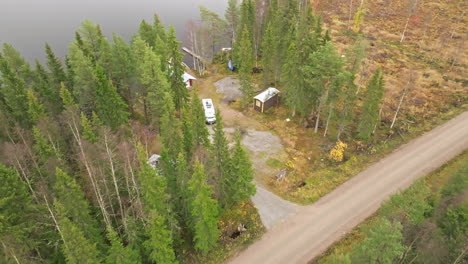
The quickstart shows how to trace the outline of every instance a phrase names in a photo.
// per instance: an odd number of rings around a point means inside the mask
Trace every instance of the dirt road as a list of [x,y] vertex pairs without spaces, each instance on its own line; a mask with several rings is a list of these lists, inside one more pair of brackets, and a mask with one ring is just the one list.
[[391,154],[359,174],[311,206],[301,207],[298,213],[290,217],[282,223],[273,227],[257,242],[230,260],[229,264],[282,264],[307,263],[322,252],[358,224],[377,210],[382,202],[392,194],[411,185],[417,179],[429,173],[468,148],[468,111],[445,124],[399,148]]

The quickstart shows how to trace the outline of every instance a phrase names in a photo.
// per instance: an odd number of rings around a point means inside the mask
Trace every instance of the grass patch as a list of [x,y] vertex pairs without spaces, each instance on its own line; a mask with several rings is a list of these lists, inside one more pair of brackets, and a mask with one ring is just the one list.
[[284,167],[284,163],[276,159],[271,158],[267,160],[266,163],[269,167],[276,169],[279,169]]

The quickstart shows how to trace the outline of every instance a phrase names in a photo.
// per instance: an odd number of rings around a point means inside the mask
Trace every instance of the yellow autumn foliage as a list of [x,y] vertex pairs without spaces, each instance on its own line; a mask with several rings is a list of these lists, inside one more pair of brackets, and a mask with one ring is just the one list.
[[347,144],[341,141],[338,141],[335,146],[330,152],[328,158],[333,161],[338,162],[339,162],[343,161],[344,155],[344,151],[346,150],[347,146]]

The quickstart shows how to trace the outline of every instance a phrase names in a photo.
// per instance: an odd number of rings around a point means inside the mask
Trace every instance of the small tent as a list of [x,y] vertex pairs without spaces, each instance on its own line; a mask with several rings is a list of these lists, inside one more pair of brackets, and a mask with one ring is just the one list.
[[254,109],[262,113],[272,107],[277,105],[279,102],[279,93],[280,91],[275,88],[271,87],[254,97]]

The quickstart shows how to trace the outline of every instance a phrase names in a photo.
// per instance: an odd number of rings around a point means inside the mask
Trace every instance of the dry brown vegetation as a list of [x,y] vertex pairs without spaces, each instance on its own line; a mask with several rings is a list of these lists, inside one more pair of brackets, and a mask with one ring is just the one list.
[[[467,7],[467,2],[462,0],[441,1],[437,0],[364,0],[365,15],[360,30],[369,46],[363,72],[364,77],[360,84],[377,68],[382,68],[385,74],[386,86],[385,104],[382,113],[382,120],[387,124],[391,123],[403,90],[407,84],[410,70],[414,72],[414,82],[403,102],[399,118],[399,128],[405,130],[405,123],[410,123],[428,120],[453,107],[460,107],[468,102],[467,57],[465,41],[468,28],[465,11]],[[357,0],[312,0],[317,12],[322,15],[326,24],[331,30],[332,36],[342,51],[352,42],[356,35],[350,32],[353,26],[353,17],[361,1]],[[404,40],[400,43],[402,33],[408,19],[408,26]],[[417,2],[415,7],[411,13],[411,6]]]

